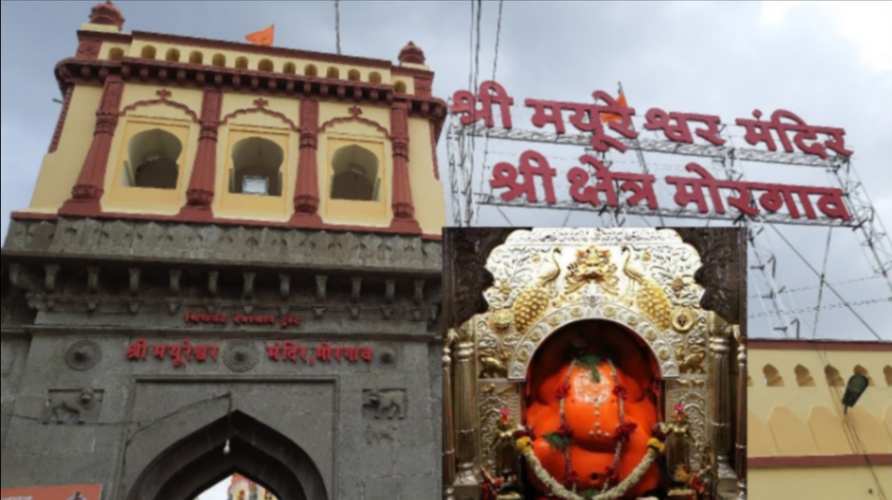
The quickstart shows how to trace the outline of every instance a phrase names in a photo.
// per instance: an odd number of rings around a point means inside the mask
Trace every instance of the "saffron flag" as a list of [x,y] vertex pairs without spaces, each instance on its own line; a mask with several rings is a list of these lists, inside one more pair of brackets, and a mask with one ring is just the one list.
[[[615,122],[622,120],[622,116],[618,114],[610,113],[599,113],[601,122],[605,124]],[[618,98],[616,102],[617,106],[625,108],[628,107],[626,98],[622,89],[620,89],[618,94]]]
[[249,34],[244,37],[249,42],[256,45],[267,46],[273,45],[274,35],[274,25],[270,25],[269,27]]

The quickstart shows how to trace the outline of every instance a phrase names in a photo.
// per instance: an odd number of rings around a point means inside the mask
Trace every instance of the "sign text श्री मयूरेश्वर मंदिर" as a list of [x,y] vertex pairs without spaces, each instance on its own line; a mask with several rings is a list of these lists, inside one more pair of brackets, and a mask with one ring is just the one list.
[[[714,213],[725,214],[726,209],[720,189],[733,191],[724,201],[743,215],[756,216],[761,208],[773,214],[785,206],[791,218],[817,219],[817,214],[809,196],[817,196],[817,210],[830,219],[848,221],[851,217],[843,201],[843,191],[836,188],[716,179],[701,165],[691,161],[685,168],[697,177],[665,176],[665,182],[675,187],[674,202],[682,208],[693,202],[702,215],[710,212],[704,192],[708,193]],[[525,106],[533,109],[532,124],[539,129],[550,125],[558,135],[566,133],[564,112],[570,113],[566,120],[579,132],[591,134],[591,146],[594,151],[605,153],[612,149],[625,153],[627,147],[621,140],[607,135],[605,127],[630,140],[639,138],[631,120],[636,111],[601,90],[593,92],[595,103],[579,103],[526,99]],[[789,110],[776,110],[768,121],[761,120],[762,112],[755,109],[752,119],[737,118],[736,124],[746,128],[744,139],[751,145],[764,143],[769,152],[777,151],[777,145],[771,132],[775,132],[784,151],[793,154],[794,147],[804,154],[827,159],[829,149],[844,158],[854,153],[844,147],[845,129],[810,125]],[[651,211],[659,208],[653,188],[654,175],[611,171],[595,156],[586,154],[580,157],[580,162],[593,168],[594,174],[579,166],[571,168],[567,173],[572,199],[579,203],[617,207],[619,203],[617,190],[632,193],[626,202],[631,207],[645,201]],[[557,202],[552,181],[557,173],[542,154],[529,149],[521,154],[518,167],[506,161],[494,164],[490,187],[508,189],[499,196],[506,203],[524,195],[529,203],[539,203],[535,178],[539,178],[543,186],[545,203],[553,205]],[[512,129],[511,108],[514,101],[500,84],[493,80],[481,83],[478,96],[466,90],[455,91],[451,110],[465,127],[482,120],[485,128],[495,128],[494,104],[504,129]],[[692,145],[696,136],[716,146],[723,146],[726,141],[719,135],[721,123],[719,116],[691,113],[667,112],[659,108],[651,108],[645,115],[645,130],[661,130],[669,141]],[[794,195],[798,195],[802,212],[795,202]],[[700,124],[692,132],[691,123]],[[792,142],[787,135],[795,131]],[[819,134],[825,137],[823,142],[818,141]],[[753,198],[759,193],[757,205]],[[589,185],[592,176],[596,184]]]

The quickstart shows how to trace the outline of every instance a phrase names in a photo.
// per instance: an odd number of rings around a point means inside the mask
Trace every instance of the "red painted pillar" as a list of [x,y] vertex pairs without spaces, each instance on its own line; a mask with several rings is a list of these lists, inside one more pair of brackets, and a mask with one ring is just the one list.
[[100,200],[104,191],[103,187],[111,143],[118,120],[119,107],[123,89],[123,81],[119,75],[109,75],[105,81],[99,107],[96,112],[96,122],[92,142],[75,185],[72,189],[72,197],[63,204],[58,213],[64,215],[79,215],[84,216],[95,215],[101,211]]
[[291,224],[306,227],[321,227],[322,222],[317,212],[319,202],[317,157],[319,117],[319,102],[314,99],[306,98],[301,100],[299,120],[300,140],[297,176],[293,200],[294,212],[290,220]]
[[213,218],[213,214],[211,206],[215,189],[217,135],[221,110],[222,90],[206,86],[203,93],[199,142],[188,188],[186,193],[187,199],[186,205],[181,209],[179,216],[185,218],[196,220],[209,220]]
[[392,203],[393,219],[391,225],[391,229],[402,232],[421,233],[421,229],[414,217],[414,207],[412,200],[408,162],[408,146],[409,142],[408,129],[408,102],[393,102],[391,109],[391,137],[393,161],[392,196]]

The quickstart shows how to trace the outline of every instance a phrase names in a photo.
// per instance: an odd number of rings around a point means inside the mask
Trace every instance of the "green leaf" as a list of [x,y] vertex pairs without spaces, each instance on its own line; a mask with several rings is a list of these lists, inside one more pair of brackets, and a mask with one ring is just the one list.
[[587,367],[591,372],[591,377],[596,383],[600,383],[601,379],[600,373],[597,368],[604,358],[599,355],[595,354],[587,354],[580,356],[577,360],[579,363]]
[[570,437],[561,434],[557,432],[553,432],[545,435],[544,437],[547,442],[554,448],[562,451],[566,449],[569,445],[571,440]]
[[586,499],[591,499],[595,497],[599,494],[599,490],[592,488],[588,489],[586,489],[579,492],[580,496]]

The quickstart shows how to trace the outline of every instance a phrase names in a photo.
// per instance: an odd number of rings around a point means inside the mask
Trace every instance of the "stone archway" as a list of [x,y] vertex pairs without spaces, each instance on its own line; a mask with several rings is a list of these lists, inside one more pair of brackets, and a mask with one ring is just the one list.
[[[128,500],[189,500],[213,484],[234,472],[238,472],[267,488],[280,499],[312,500],[329,498],[322,477],[310,457],[293,441],[270,427],[242,412],[236,411],[186,436],[163,451],[141,473],[127,496]],[[230,441],[229,452],[224,454],[226,439]]]

